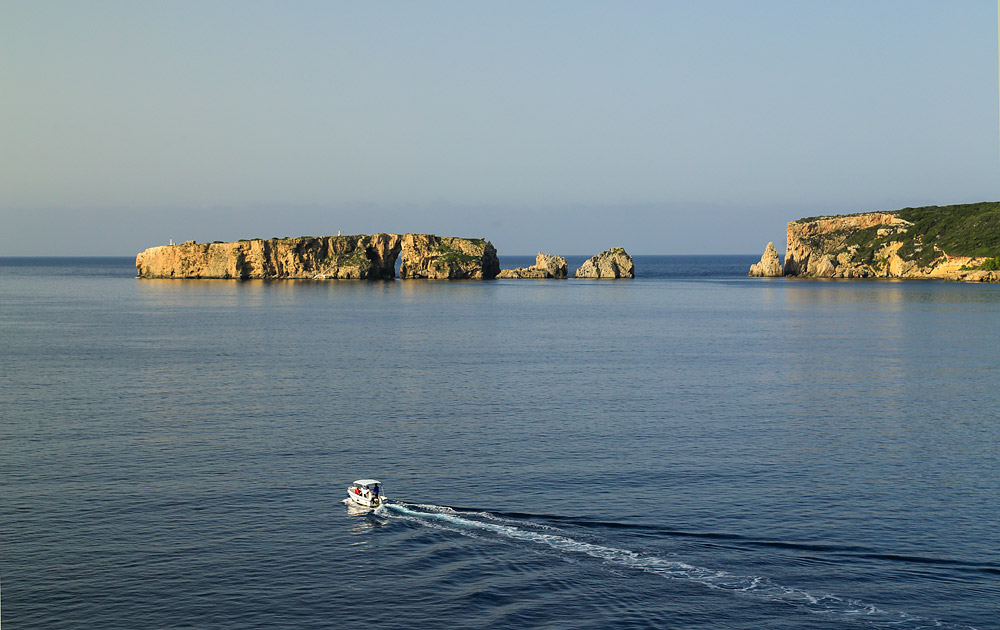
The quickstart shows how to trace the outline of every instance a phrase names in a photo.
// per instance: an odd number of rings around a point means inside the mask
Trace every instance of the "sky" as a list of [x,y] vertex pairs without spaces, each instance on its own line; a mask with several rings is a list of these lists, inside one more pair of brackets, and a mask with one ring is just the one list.
[[769,240],[784,250],[786,222],[805,216],[1000,200],[997,4],[990,0],[845,0],[481,2],[190,1],[153,2],[10,0],[0,3],[0,256],[128,255],[169,241],[387,232],[419,232],[487,238],[504,254],[590,255],[617,245],[634,254],[761,253]]

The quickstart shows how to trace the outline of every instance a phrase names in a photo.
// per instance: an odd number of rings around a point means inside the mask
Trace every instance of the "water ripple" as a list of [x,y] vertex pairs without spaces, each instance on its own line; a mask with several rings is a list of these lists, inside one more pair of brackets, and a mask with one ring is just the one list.
[[669,579],[696,583],[709,588],[785,604],[817,614],[836,614],[847,618],[862,617],[870,627],[919,629],[932,627],[970,630],[970,626],[951,624],[898,611],[888,610],[871,603],[827,593],[813,593],[800,588],[778,584],[766,576],[734,574],[728,571],[694,565],[687,562],[584,541],[565,535],[536,530],[552,529],[529,521],[481,511],[464,511],[442,506],[389,503],[377,509],[376,514],[416,521],[478,539],[491,534],[511,540],[545,546],[565,554],[582,554],[599,559],[609,564],[660,576]]

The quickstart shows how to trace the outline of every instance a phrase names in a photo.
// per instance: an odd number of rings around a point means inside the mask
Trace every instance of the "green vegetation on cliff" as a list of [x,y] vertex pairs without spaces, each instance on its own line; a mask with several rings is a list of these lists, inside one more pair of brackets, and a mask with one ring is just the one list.
[[434,250],[442,256],[434,262],[438,264],[452,265],[457,264],[467,264],[479,259],[479,256],[467,253],[455,247],[440,242]]
[[323,267],[334,266],[339,267],[354,266],[368,268],[372,267],[367,255],[366,249],[361,246],[351,251],[338,253],[332,251],[327,257],[318,260],[319,265]]
[[[903,260],[911,260],[922,266],[927,266],[943,255],[969,257],[1000,257],[1000,202],[984,202],[980,203],[942,206],[911,207],[885,212],[911,224],[903,228],[886,229],[882,224],[860,229],[847,229],[802,238],[808,246],[835,254],[848,253],[851,263],[869,265],[884,262],[877,259],[879,251],[892,242],[902,243],[897,253]],[[798,224],[812,222],[824,217],[810,217],[794,222]],[[840,215],[846,217],[860,215]]]
[[[913,238],[901,248],[900,255],[905,257],[911,252],[921,259],[934,258],[933,251],[935,247],[952,256],[962,256],[975,257],[1000,255],[1000,202],[981,202],[983,203],[907,208],[897,211],[896,216],[914,224],[906,233]],[[924,247],[922,252],[916,249],[918,239]]]
[[1000,271],[1000,257],[996,257],[994,258],[989,258],[985,260],[977,266],[973,267],[962,266],[961,270],[999,271]]

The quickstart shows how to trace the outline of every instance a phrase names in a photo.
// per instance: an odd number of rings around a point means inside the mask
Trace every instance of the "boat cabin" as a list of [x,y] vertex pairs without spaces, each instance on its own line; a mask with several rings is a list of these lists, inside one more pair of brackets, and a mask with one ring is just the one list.
[[370,479],[362,479],[354,482],[353,486],[361,490],[366,489],[375,494],[381,493],[381,481]]
[[376,507],[382,503],[384,499],[382,492],[381,482],[373,479],[362,479],[354,482],[348,489],[348,498],[361,505],[368,507]]

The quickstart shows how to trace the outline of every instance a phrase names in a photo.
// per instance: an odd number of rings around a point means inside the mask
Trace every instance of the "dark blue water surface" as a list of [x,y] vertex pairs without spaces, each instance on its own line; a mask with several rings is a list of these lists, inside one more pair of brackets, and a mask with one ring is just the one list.
[[[634,281],[322,282],[136,280],[130,259],[0,259],[0,570],[3,626],[13,628],[439,628],[1000,628],[1000,286],[924,282],[767,280],[742,277],[755,257],[637,257]],[[351,480],[379,477],[392,504],[359,513],[340,503]],[[531,264],[530,257],[507,257],[504,267]]]

